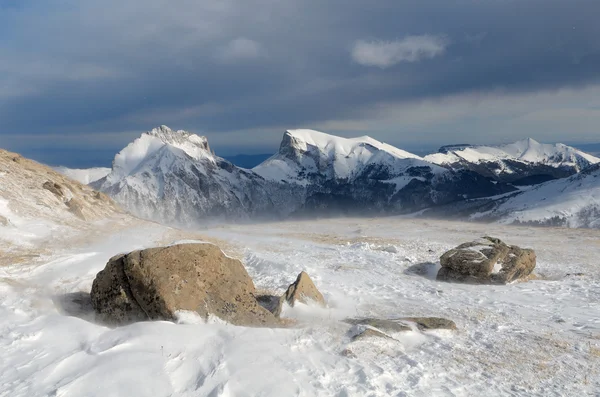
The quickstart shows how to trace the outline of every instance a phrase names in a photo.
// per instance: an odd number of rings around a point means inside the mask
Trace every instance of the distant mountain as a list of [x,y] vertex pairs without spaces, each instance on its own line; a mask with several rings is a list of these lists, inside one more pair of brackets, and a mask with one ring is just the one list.
[[[599,202],[600,160],[565,145],[542,145],[530,139],[496,147],[469,146],[447,147],[445,152],[423,158],[366,136],[352,139],[343,138],[311,130],[289,130],[285,132],[278,152],[252,169],[241,168],[212,153],[206,138],[184,131],[174,131],[164,125],[143,134],[116,155],[110,173],[90,185],[109,194],[122,206],[137,216],[171,224],[196,226],[212,220],[242,221],[252,219],[278,219],[297,216],[366,215],[409,213],[424,210],[428,215],[512,222],[592,227],[600,227],[597,219]],[[553,178],[572,173],[577,173],[569,177],[519,189],[508,183],[548,175]]]
[[252,170],[267,180],[301,187],[303,205],[299,212],[308,214],[325,213],[402,213],[476,197],[483,197],[506,192],[515,189],[501,183],[497,183],[476,173],[467,170],[453,171],[430,163],[418,156],[366,136],[352,139],[343,138],[311,130],[288,130],[284,134],[278,153]]
[[539,185],[515,195],[497,201],[494,209],[482,214],[476,214],[475,217],[484,216],[499,220],[504,223],[518,223],[548,226],[558,226],[600,228],[600,163],[587,168],[581,172],[568,178],[552,181]]
[[171,224],[196,225],[207,219],[236,220],[260,217],[282,217],[298,206],[294,204],[294,194],[289,191],[290,187],[267,181],[251,171],[237,167],[228,161],[213,154],[206,138],[184,131],[174,131],[164,125],[143,134],[116,155],[111,172],[105,177],[91,184],[96,188],[110,195],[125,208],[137,216]]
[[99,167],[95,168],[83,169],[74,169],[61,166],[56,167],[51,167],[56,171],[74,180],[86,185],[96,181],[106,176],[111,172],[111,168]]
[[235,165],[242,168],[250,169],[260,164],[272,156],[272,152],[271,154],[255,154],[251,155],[247,154],[240,154],[232,156],[224,156],[222,157]]
[[476,146],[462,145],[446,146],[440,149],[439,153],[426,156],[425,160],[453,170],[470,170],[498,181],[520,185],[530,185],[570,176],[579,172],[589,166],[600,162],[600,159],[569,146],[562,144],[541,144],[530,138],[509,144],[496,146]]
[[172,224],[194,225],[211,219],[236,220],[322,214],[363,214],[404,213],[468,198],[482,197],[513,191],[512,187],[491,180],[471,171],[453,171],[427,162],[418,156],[366,137],[347,139],[308,130],[286,131],[278,153],[251,170],[240,168],[212,153],[205,138],[183,131],[173,131],[165,125],[143,134],[115,156],[111,173],[90,185],[109,194],[125,208],[138,216]]

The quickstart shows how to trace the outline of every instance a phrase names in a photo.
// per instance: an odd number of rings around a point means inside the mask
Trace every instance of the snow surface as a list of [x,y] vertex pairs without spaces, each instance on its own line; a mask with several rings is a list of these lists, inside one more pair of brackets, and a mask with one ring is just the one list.
[[69,168],[62,166],[53,167],[54,170],[74,180],[86,185],[96,181],[106,176],[111,172],[111,168],[100,167],[85,169],[77,169]]
[[566,165],[576,167],[581,171],[581,163],[587,165],[599,163],[600,159],[569,146],[560,143],[556,144],[543,144],[529,138],[512,143],[496,146],[475,146],[448,152],[447,154],[439,153],[432,154],[425,157],[426,160],[436,164],[450,164],[462,161],[466,161],[472,163],[477,163],[485,161],[512,160],[516,160],[528,163],[535,163],[558,167]]
[[[355,396],[592,395],[600,389],[600,322],[598,312],[600,269],[597,265],[600,248],[597,231],[496,226],[388,218],[369,218],[219,227],[202,231],[209,239],[220,238],[240,254],[258,288],[281,293],[302,269],[308,271],[330,305],[325,310],[303,305],[284,309],[284,316],[297,318],[303,326],[291,329],[267,329],[236,327],[215,319],[206,322],[190,312],[179,313],[179,323],[147,322],[111,329],[95,323],[87,294],[95,275],[112,255],[152,245],[164,240],[165,228],[155,224],[109,233],[87,244],[56,247],[51,254],[20,264],[0,267],[0,394],[8,396],[290,396]],[[539,280],[502,286],[477,286],[435,282],[439,255],[460,243],[488,234],[537,250]],[[338,320],[351,316],[370,316],[386,318],[429,315],[450,318],[457,323],[459,331],[410,332],[392,335],[395,339],[368,339],[352,343],[349,338],[358,330]]]
[[114,158],[112,172],[109,176],[110,180],[115,179],[122,178],[133,173],[142,163],[150,158],[161,149],[170,147],[181,150],[195,160],[205,159],[215,161],[209,150],[208,144],[206,138],[181,130],[175,131],[164,125],[143,134],[118,153]]
[[[526,190],[502,203],[489,214],[501,216],[501,221],[505,223],[522,222],[538,222],[543,223],[550,222],[554,218],[559,218],[565,222],[567,226],[574,228],[583,227],[600,228],[600,166],[593,166],[583,172],[568,178],[550,181]],[[475,214],[474,217],[481,217],[483,214]]]

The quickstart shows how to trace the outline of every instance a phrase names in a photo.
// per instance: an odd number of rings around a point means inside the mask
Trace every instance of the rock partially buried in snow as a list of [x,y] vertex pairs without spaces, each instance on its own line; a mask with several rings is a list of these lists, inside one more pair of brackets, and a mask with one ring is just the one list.
[[402,318],[403,321],[412,322],[416,324],[419,330],[423,331],[432,330],[444,329],[451,330],[457,330],[457,327],[454,321],[448,319],[436,317],[408,317],[406,318]]
[[343,322],[354,325],[362,325],[372,327],[380,330],[386,332],[399,332],[410,331],[413,329],[406,325],[394,320],[387,319],[365,318],[359,319],[347,319]]
[[394,339],[389,333],[396,333],[412,331],[413,329],[408,323],[414,323],[420,331],[426,331],[439,329],[456,330],[456,324],[452,321],[447,319],[435,317],[404,317],[406,318],[392,319],[362,318],[358,319],[346,319],[344,322],[360,327],[352,336],[353,341],[376,337]]
[[91,295],[92,303],[101,320],[113,324],[120,324],[143,320],[173,320],[177,311],[182,310],[195,311],[203,317],[214,315],[232,324],[248,326],[276,326],[280,323],[269,311],[258,305],[255,296],[255,285],[240,261],[227,257],[217,246],[210,244],[182,244],[173,246],[147,249],[113,257],[108,263],[105,269],[97,275],[92,287]]
[[536,256],[533,250],[507,245],[499,239],[491,237],[484,237],[474,241],[465,243],[443,254],[440,258],[441,268],[437,275],[437,280],[444,281],[480,284],[506,284],[519,279],[526,279],[536,266]]
[[324,307],[326,303],[324,297],[314,284],[312,280],[306,272],[302,271],[298,276],[295,282],[289,286],[282,298],[286,300],[290,306],[294,306],[296,302],[307,304],[307,303],[312,302]]

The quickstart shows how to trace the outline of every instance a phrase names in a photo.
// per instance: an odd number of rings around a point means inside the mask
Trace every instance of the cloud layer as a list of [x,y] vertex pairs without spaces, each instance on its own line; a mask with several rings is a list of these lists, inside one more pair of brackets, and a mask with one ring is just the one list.
[[376,66],[382,68],[387,68],[402,62],[415,62],[425,59],[430,59],[443,54],[448,44],[448,39],[443,36],[422,35],[420,36],[407,36],[401,40],[393,41],[368,41],[360,40],[356,42],[352,50],[352,57],[356,63],[367,66]]
[[[502,127],[511,117],[511,133],[557,140],[588,140],[599,132],[574,114],[596,117],[580,93],[600,85],[600,24],[596,23],[600,8],[598,0],[506,0],[502,1],[384,0],[373,2],[347,0],[284,2],[273,0],[180,0],[176,5],[166,0],[61,0],[54,2],[0,1],[0,145],[25,152],[30,142],[45,142],[47,150],[67,147],[80,136],[106,137],[106,144],[117,150],[130,135],[163,124],[207,134],[217,151],[242,152],[277,144],[283,128],[365,125],[364,130],[353,129],[346,134],[368,134],[401,146],[407,141],[437,136],[440,144],[466,140],[465,131],[478,130],[477,139],[493,143],[508,139]],[[460,117],[442,119],[435,114],[424,114],[421,122],[408,124],[399,118],[381,117],[382,110],[399,109],[420,109],[424,102],[441,114],[451,114],[450,98],[493,98],[502,117],[481,114],[476,101],[464,100],[473,107]],[[548,105],[543,109],[526,99],[535,96]],[[564,90],[575,93],[568,98],[555,94]],[[568,126],[568,131],[556,131],[555,125]]]

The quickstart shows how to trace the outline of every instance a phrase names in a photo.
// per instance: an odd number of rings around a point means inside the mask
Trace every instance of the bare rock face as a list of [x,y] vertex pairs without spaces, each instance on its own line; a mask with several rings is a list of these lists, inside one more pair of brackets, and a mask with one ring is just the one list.
[[499,239],[491,237],[484,237],[474,241],[465,243],[443,254],[440,258],[441,268],[438,273],[437,280],[444,281],[480,284],[506,284],[519,279],[524,279],[531,274],[536,264],[536,256],[533,250],[507,245]]
[[55,182],[49,181],[47,181],[41,186],[45,189],[49,191],[55,195],[59,198],[62,199],[65,195],[61,185]]
[[232,324],[248,326],[272,326],[278,324],[278,320],[267,310],[258,305],[255,295],[255,287],[250,277],[240,261],[227,257],[217,246],[210,244],[183,244],[166,247],[146,249],[115,257],[111,259],[104,270],[99,273],[94,281],[91,292],[92,304],[102,320],[116,325],[141,320],[174,320],[176,310],[194,311],[203,316],[214,315]]

